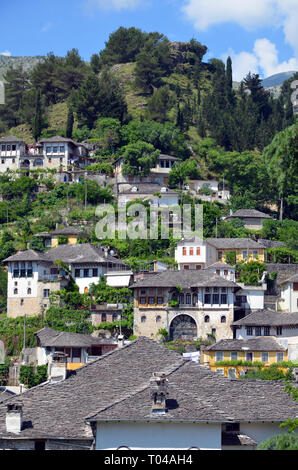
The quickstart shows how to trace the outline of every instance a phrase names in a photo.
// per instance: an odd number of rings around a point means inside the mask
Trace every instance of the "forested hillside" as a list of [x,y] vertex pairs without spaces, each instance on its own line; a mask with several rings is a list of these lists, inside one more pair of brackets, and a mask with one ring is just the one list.
[[[120,156],[124,156],[124,171],[128,174],[147,175],[155,164],[158,153],[170,154],[181,159],[169,174],[169,187],[180,192],[182,202],[195,203],[201,200],[191,195],[184,189],[189,179],[216,179],[232,192],[230,200],[225,204],[202,201],[204,208],[204,237],[244,237],[255,236],[283,242],[283,247],[273,249],[276,262],[298,262],[297,182],[298,124],[293,115],[290,83],[298,74],[284,83],[280,96],[275,100],[263,86],[260,77],[249,73],[241,83],[237,91],[233,89],[233,65],[230,57],[225,64],[216,58],[203,62],[208,47],[193,39],[186,43],[171,43],[163,34],[122,27],[111,35],[103,50],[94,53],[89,64],[82,60],[77,49],[70,50],[63,58],[50,53],[30,70],[21,67],[9,68],[5,74],[6,90],[6,105],[0,105],[0,136],[13,135],[23,139],[29,144],[41,138],[59,135],[95,146],[93,161],[89,168],[112,177],[113,171],[112,163]],[[58,223],[78,224],[89,230],[91,243],[99,243],[94,232],[96,205],[103,202],[117,203],[111,184],[104,187],[89,179],[83,184],[55,184],[50,171],[36,170],[29,176],[21,175],[18,179],[12,171],[0,175],[0,222],[2,226],[0,237],[0,292],[1,310],[5,312],[6,291],[4,259],[18,250],[27,248],[44,249],[36,233],[53,230]],[[105,240],[117,249],[121,257],[135,267],[149,259],[163,259],[172,265],[175,241],[170,236],[170,240]],[[261,210],[274,217],[265,223],[262,232],[253,235],[240,220],[225,222],[221,219],[232,211],[247,208]],[[43,192],[37,190],[43,184]]]

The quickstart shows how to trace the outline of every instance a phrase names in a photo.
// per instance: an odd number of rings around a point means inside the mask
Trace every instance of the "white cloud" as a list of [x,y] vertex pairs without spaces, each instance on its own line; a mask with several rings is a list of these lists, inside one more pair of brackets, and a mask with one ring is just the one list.
[[125,10],[133,10],[140,6],[141,2],[141,0],[86,0],[85,5],[86,9],[90,11],[95,9],[106,10],[114,10],[118,11]]
[[232,57],[233,69],[233,80],[237,81],[241,81],[249,72],[253,73],[257,73],[265,77],[278,73],[287,71],[298,70],[298,60],[294,57],[286,61],[279,63],[277,46],[271,42],[266,38],[262,39],[257,39],[254,44],[254,48],[252,52],[243,51],[239,53],[235,53],[232,49],[228,50],[221,58],[225,61],[228,56]]
[[279,0],[250,0],[246,2],[239,2],[239,0],[186,0],[185,4],[182,8],[189,20],[193,22],[195,27],[199,30],[206,30],[211,26],[218,24],[229,22],[234,22],[247,29],[249,29],[266,24],[272,24],[273,21],[277,21],[276,12],[273,5]]
[[0,55],[7,56],[8,57],[12,55],[10,51],[3,51],[5,52],[1,52]]
[[298,0],[251,0],[244,2],[237,0],[185,0],[182,9],[187,18],[193,23],[195,28],[202,31],[206,31],[210,27],[224,23],[233,22],[246,29],[250,30],[268,26],[275,28],[283,28],[286,43],[290,45],[294,49],[296,58],[298,58],[298,36],[297,32],[298,18]]

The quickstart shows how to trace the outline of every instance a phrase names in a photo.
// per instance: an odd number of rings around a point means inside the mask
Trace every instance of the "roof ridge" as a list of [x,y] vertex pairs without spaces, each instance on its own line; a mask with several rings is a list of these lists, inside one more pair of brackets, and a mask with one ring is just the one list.
[[[91,419],[94,416],[113,407],[114,406],[128,399],[133,397],[138,394],[144,391],[150,387],[150,377],[149,380],[138,387],[133,392],[127,393],[124,396],[110,404],[100,409],[90,417],[86,417],[85,420]],[[173,365],[163,370],[157,371],[163,373],[168,377],[169,376],[186,364],[189,360],[184,360],[181,356],[180,362]]]

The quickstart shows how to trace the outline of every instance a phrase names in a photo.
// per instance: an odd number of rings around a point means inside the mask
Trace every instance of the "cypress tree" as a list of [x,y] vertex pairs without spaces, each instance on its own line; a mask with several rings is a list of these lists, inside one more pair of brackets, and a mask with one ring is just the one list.
[[43,125],[42,115],[41,104],[41,93],[39,88],[36,93],[36,99],[35,114],[33,124],[33,135],[36,143],[39,138],[41,134]]
[[74,119],[73,110],[71,106],[70,106],[68,110],[67,120],[66,129],[66,136],[67,138],[71,138],[72,137],[72,133],[73,129]]

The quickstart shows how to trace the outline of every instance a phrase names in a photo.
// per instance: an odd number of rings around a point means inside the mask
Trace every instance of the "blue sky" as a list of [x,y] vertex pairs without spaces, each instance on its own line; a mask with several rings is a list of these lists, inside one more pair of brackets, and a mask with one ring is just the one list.
[[194,37],[209,48],[205,60],[216,57],[225,61],[228,55],[232,56],[234,79],[239,81],[250,71],[265,77],[279,72],[298,69],[298,0],[250,0],[244,4],[238,0],[12,0],[0,0],[0,16],[1,20],[0,39],[0,54],[20,56],[44,55],[51,51],[63,57],[70,48],[78,48],[81,55],[85,60],[89,60],[92,54],[101,50],[112,32],[121,26],[129,27],[134,26],[148,32],[155,31],[163,33],[172,41],[187,41]]

